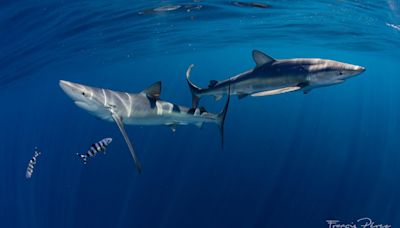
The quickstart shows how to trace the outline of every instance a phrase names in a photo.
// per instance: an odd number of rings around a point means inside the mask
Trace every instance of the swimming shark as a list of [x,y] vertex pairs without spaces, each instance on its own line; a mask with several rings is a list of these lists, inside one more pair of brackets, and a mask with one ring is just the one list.
[[229,103],[229,96],[226,102],[224,108],[220,114],[214,114],[206,111],[205,108],[189,108],[171,103],[166,101],[160,100],[161,88],[161,82],[159,81],[153,84],[144,90],[138,93],[119,92],[107,89],[92,87],[67,81],[60,80],[59,84],[62,89],[74,102],[79,107],[87,111],[100,119],[116,123],[126,143],[135,163],[136,169],[140,173],[142,168],[139,160],[133,148],[133,146],[125,130],[125,125],[168,125],[174,132],[177,125],[184,125],[193,124],[201,128],[204,123],[212,123],[217,124],[220,128],[222,144],[223,146],[223,127]]
[[[315,88],[336,85],[342,83],[346,80],[359,74],[365,71],[365,67],[325,59],[313,58],[275,59],[258,50],[253,50],[252,57],[256,64],[254,68],[244,72],[238,75],[222,81],[211,80],[209,84],[208,88],[201,88],[192,83],[189,77],[194,64],[190,65],[186,73],[186,77],[192,96],[192,107],[197,107],[201,97],[209,95],[214,96],[217,101],[224,95],[228,94],[232,95],[237,95],[240,100],[250,95],[254,97],[274,95],[294,91],[303,91],[305,95]],[[230,92],[228,93],[228,87],[230,87]]]

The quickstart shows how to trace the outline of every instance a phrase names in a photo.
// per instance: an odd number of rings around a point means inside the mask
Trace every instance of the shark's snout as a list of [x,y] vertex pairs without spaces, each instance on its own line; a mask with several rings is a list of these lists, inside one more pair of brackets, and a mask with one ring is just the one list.
[[77,86],[74,86],[74,83],[68,81],[60,80],[59,83],[60,87],[66,92],[71,91],[69,90],[74,90],[72,89]]
[[71,87],[71,83],[67,81],[61,80],[59,81],[59,85],[66,93],[67,91]]
[[94,98],[93,100],[93,92],[92,88],[76,83],[71,82],[62,80],[61,81],[60,79],[59,84],[62,89],[74,102],[77,106],[81,108],[90,112],[96,112],[99,108],[98,104]]
[[361,74],[367,69],[364,67],[360,66],[356,66],[356,68],[353,74],[353,76],[356,76]]
[[76,101],[79,100],[80,100],[84,97],[82,95],[85,91],[84,87],[81,85],[67,81],[61,80],[60,79],[59,84],[60,86],[65,93],[71,98]]
[[344,73],[345,78],[350,77],[356,76],[362,73],[366,70],[365,67],[356,65],[348,64],[344,67],[343,71],[343,75]]
[[365,67],[360,66],[356,66],[355,68],[355,72],[356,71],[360,73],[364,72],[366,70]]

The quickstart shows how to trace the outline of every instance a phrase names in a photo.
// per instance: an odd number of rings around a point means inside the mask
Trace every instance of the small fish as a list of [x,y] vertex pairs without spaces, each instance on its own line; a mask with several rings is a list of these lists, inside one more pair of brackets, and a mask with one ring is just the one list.
[[87,158],[92,157],[93,157],[99,152],[104,152],[105,154],[108,145],[112,142],[112,138],[104,138],[98,142],[91,145],[90,149],[84,154],[81,154],[77,153],[77,155],[81,158],[82,158],[84,164],[88,163],[87,162]]
[[37,149],[39,148],[35,147],[35,151],[33,156],[30,160],[27,167],[26,172],[26,179],[30,179],[32,176],[34,169],[35,166],[37,162],[37,157],[42,153]]

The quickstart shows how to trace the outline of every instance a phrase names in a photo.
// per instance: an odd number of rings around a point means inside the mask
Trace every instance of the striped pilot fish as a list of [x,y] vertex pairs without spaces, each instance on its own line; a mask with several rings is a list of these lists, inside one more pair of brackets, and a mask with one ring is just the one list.
[[29,179],[31,178],[34,170],[34,168],[37,162],[37,157],[42,153],[37,149],[39,148],[35,147],[35,151],[33,156],[30,160],[27,167],[26,172],[26,178]]
[[90,149],[84,154],[81,154],[77,153],[77,155],[81,158],[82,158],[84,164],[86,164],[89,157],[94,157],[97,153],[102,152],[104,152],[105,154],[108,145],[112,142],[112,138],[104,138],[98,142],[91,145]]

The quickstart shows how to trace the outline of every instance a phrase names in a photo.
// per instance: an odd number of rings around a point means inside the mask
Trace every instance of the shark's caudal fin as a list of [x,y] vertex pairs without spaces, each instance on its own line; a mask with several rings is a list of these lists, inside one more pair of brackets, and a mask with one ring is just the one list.
[[192,106],[193,108],[197,108],[200,98],[200,96],[199,95],[202,89],[191,82],[189,78],[190,76],[191,71],[194,66],[192,63],[188,68],[186,72],[186,79],[188,83],[192,96]]
[[135,163],[136,168],[139,174],[141,171],[142,170],[140,162],[135,152],[127,134],[122,120],[120,116],[119,116],[115,113],[111,111],[112,115],[112,117],[116,123],[124,138],[130,151],[132,156]]
[[228,110],[230,99],[230,84],[229,86],[227,100],[223,109],[218,115],[218,125],[220,129],[221,141],[221,146],[223,150],[224,144],[224,124],[226,117],[227,112]]

